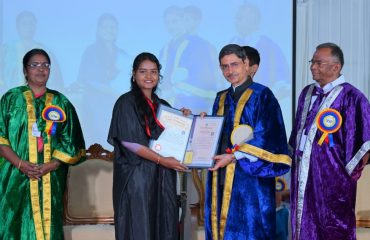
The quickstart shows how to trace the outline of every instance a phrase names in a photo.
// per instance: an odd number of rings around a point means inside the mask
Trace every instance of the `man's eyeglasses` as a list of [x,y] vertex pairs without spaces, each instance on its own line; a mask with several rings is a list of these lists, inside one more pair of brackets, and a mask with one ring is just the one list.
[[337,62],[325,62],[318,60],[310,60],[309,62],[311,66],[312,66],[316,64],[317,64],[318,67],[320,67],[324,65],[332,64],[339,63]]
[[241,62],[233,62],[229,64],[221,64],[220,67],[222,71],[225,71],[232,68],[233,69],[238,67],[243,63]]
[[32,69],[41,68],[45,69],[49,69],[50,67],[50,63],[44,62],[33,62],[27,65],[27,66]]

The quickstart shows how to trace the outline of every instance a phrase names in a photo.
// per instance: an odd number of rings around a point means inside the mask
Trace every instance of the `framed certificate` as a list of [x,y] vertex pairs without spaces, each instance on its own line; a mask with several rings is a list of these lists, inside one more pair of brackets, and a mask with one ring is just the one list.
[[216,153],[219,141],[224,119],[222,116],[207,116],[203,118],[199,116],[190,115],[185,117],[181,111],[162,105],[160,105],[158,111],[157,118],[165,128],[163,132],[157,140],[151,140],[149,147],[156,152],[163,156],[171,156],[192,168],[207,168],[213,166],[213,157]]

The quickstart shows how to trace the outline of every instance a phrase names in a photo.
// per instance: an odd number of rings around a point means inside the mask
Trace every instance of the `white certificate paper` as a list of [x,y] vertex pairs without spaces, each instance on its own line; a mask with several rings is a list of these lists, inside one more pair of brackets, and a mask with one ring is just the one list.
[[191,130],[194,115],[184,117],[181,111],[162,105],[160,105],[158,111],[157,117],[165,129],[157,140],[151,140],[150,144],[150,148],[159,154],[163,156],[167,157],[171,156],[182,162],[184,158],[187,147],[189,137]]
[[202,119],[200,116],[183,116],[181,111],[160,105],[158,112],[158,119],[165,128],[165,129],[158,139],[150,141],[150,148],[156,152],[163,156],[170,156],[174,157],[191,168],[207,168],[213,166],[213,157],[216,153],[219,142],[224,119],[222,116],[207,116]]
[[188,167],[197,168],[208,168],[213,166],[213,157],[216,153],[220,139],[224,118],[219,116],[207,116],[202,119],[200,116],[195,116],[193,123],[193,128],[189,138],[188,145],[184,162]]

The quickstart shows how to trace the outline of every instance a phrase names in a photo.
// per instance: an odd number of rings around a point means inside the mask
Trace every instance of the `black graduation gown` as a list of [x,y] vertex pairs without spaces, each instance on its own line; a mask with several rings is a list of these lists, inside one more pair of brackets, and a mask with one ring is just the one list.
[[[179,207],[178,209],[176,190],[176,172],[150,161],[143,159],[120,144],[121,141],[132,142],[147,146],[150,140],[139,122],[139,116],[134,96],[131,91],[122,95],[117,101],[114,107],[108,138],[108,142],[114,146],[114,150],[113,199],[116,240],[173,240],[178,238],[177,228]],[[160,103],[167,105],[169,104],[163,100],[159,99]]]

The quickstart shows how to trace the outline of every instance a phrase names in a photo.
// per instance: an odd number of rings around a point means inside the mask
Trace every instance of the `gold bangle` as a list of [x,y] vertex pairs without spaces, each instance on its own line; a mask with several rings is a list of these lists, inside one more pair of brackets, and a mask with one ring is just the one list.
[[158,156],[157,161],[157,166],[160,162],[160,156]]
[[22,160],[20,160],[18,166],[18,168],[19,170],[22,164]]

